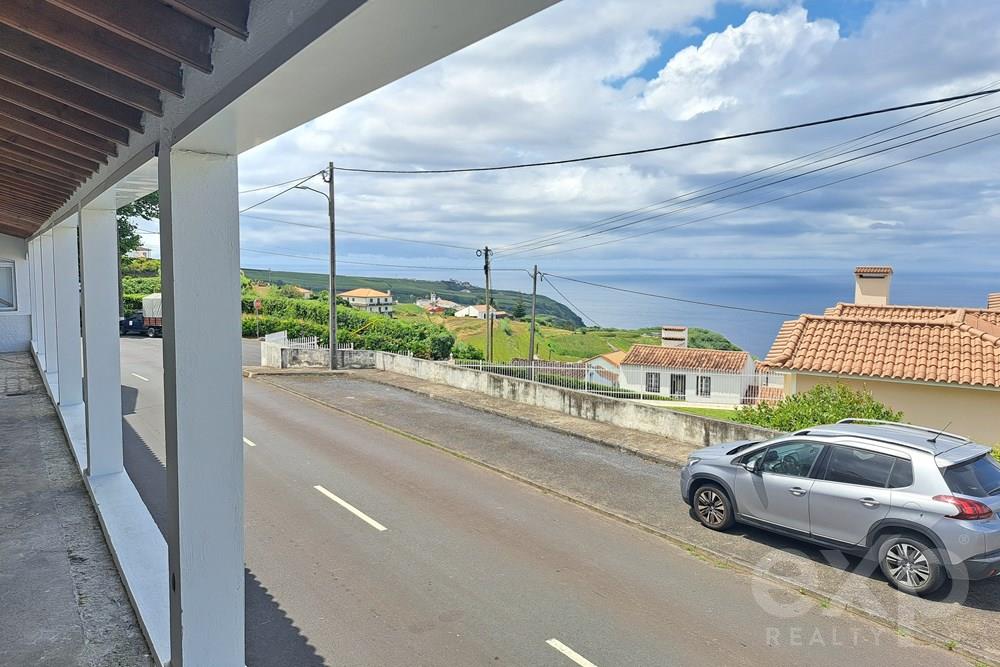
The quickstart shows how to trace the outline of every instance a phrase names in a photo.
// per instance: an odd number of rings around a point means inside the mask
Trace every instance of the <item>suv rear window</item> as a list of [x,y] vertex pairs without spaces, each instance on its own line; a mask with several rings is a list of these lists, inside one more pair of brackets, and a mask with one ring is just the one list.
[[1000,466],[989,455],[985,454],[975,459],[944,469],[943,475],[946,482],[953,493],[977,497],[986,497],[1000,494]]

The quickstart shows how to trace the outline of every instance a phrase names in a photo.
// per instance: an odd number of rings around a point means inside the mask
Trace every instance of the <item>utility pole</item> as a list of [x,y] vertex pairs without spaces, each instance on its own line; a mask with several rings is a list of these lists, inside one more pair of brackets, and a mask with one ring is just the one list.
[[491,282],[490,259],[493,252],[487,245],[481,250],[477,250],[475,254],[484,258],[484,266],[486,289],[486,358],[488,363],[492,363],[493,359],[493,322],[491,302]]
[[323,179],[328,185],[328,194],[306,185],[295,185],[295,189],[307,190],[315,192],[327,198],[328,202],[329,234],[329,276],[328,280],[329,306],[328,326],[330,338],[330,361],[329,366],[330,370],[336,370],[338,366],[337,344],[336,295],[336,258],[335,243],[334,166],[332,160],[328,165],[328,170],[322,174]]
[[330,369],[335,371],[338,367],[337,325],[336,276],[335,226],[334,185],[334,166],[331,160],[328,165],[328,172],[326,178],[329,188],[328,199],[329,233],[329,280],[328,284],[329,298],[329,324],[330,339],[329,343],[330,349]]
[[535,263],[535,268],[531,273],[531,328],[528,337],[528,359],[531,363],[532,368],[535,364],[535,298],[538,293],[538,265]]

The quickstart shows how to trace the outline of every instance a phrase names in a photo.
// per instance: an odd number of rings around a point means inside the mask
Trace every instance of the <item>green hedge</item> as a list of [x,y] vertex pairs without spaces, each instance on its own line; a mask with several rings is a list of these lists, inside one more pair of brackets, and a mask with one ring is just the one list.
[[789,432],[822,424],[830,424],[846,418],[874,419],[897,422],[904,416],[876,400],[868,390],[854,390],[840,383],[833,385],[817,385],[805,393],[788,396],[776,404],[761,403],[755,406],[744,406],[736,411],[733,418],[736,421]]
[[123,276],[122,281],[122,291],[126,294],[147,294],[156,293],[161,291],[161,281],[160,277],[143,277]]
[[142,298],[147,295],[143,293],[134,294],[132,293],[125,293],[123,296],[124,309],[126,313],[130,313],[134,311],[142,310]]
[[[409,352],[420,358],[447,359],[456,340],[446,328],[434,324],[404,322],[380,315],[347,307],[339,307],[337,312],[338,342],[342,344],[349,343],[360,349],[400,352]],[[287,329],[290,337],[317,336],[327,345],[329,335],[328,330],[329,304],[318,301],[275,297],[262,298],[260,335]],[[257,330],[253,296],[244,296],[242,301],[244,335],[255,337]]]

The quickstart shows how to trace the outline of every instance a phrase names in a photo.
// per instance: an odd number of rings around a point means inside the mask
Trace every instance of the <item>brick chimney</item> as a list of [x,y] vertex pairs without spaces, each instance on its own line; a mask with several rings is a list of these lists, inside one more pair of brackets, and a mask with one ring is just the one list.
[[1000,292],[995,292],[993,293],[989,293],[987,299],[987,309],[993,311],[1000,311]]
[[661,328],[661,346],[666,347],[673,347],[684,348],[688,347],[688,331],[687,327],[682,326],[664,325]]
[[855,294],[854,303],[858,305],[884,306],[889,304],[890,287],[893,270],[890,266],[857,266],[855,270]]

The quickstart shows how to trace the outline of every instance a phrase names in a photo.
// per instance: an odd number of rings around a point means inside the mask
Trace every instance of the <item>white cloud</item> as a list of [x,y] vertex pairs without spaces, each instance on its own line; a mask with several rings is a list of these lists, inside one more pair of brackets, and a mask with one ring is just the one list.
[[[566,0],[550,9],[240,157],[244,187],[280,181],[319,169],[332,157],[342,167],[443,168],[559,158],[642,147],[775,126],[974,89],[1000,77],[1000,4],[973,1],[881,3],[849,36],[832,20],[812,18],[801,6],[759,2],[742,23],[707,35],[674,54],[660,52],[665,45],[699,33],[699,22],[714,16],[712,1]],[[994,229],[1000,183],[994,169],[998,142],[985,142],[826,189],[634,240],[538,259],[553,270],[617,271],[715,267],[758,270],[782,261],[787,268],[843,267],[871,259],[926,267],[962,257],[964,268],[990,267],[1000,233]],[[637,157],[507,172],[437,176],[337,175],[338,224],[345,228],[477,246],[500,246],[633,209],[840,142],[920,113],[916,111],[788,133]],[[621,234],[650,230],[710,215],[997,131],[998,120],[770,189],[739,196],[622,230]],[[476,266],[472,253],[397,244],[343,237],[343,259],[379,256],[399,262]],[[299,228],[258,222],[246,225],[246,245],[282,247],[313,255],[321,238]],[[289,193],[254,211],[263,215],[322,225],[325,203],[310,193]],[[922,121],[925,125],[1000,104],[989,98]],[[245,206],[270,193],[245,195]]]

